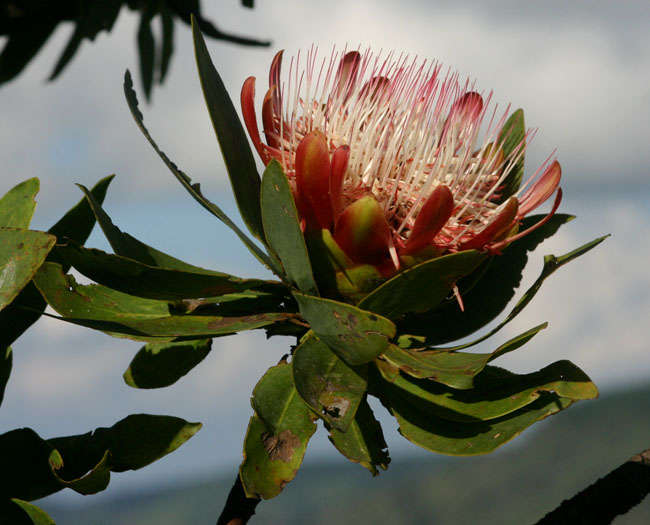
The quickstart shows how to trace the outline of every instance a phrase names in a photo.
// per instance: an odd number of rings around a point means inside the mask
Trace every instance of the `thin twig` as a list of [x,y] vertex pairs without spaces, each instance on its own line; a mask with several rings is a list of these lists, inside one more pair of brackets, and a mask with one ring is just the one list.
[[579,525],[605,525],[611,523],[615,517],[625,513],[638,504],[650,493],[650,448],[632,457],[628,461],[570,499],[563,502],[559,507],[542,518],[536,525],[564,524]]
[[217,525],[243,525],[248,523],[249,519],[254,515],[256,507],[261,500],[257,498],[248,498],[246,496],[238,473],[235,482],[229,494],[223,510],[217,522]]

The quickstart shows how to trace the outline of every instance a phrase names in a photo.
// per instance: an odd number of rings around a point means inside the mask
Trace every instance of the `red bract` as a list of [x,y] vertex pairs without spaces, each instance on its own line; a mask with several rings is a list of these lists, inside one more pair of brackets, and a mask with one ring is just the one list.
[[[246,79],[241,93],[244,121],[256,149],[265,164],[277,158],[291,182],[305,234],[327,229],[352,262],[372,264],[395,271],[408,259],[429,257],[470,249],[496,252],[548,220],[559,206],[561,169],[557,160],[546,162],[515,195],[506,195],[508,177],[517,168],[533,132],[527,132],[518,144],[507,144],[508,133],[502,133],[510,108],[497,115],[497,108],[490,109],[491,92],[484,97],[467,81],[462,82],[456,73],[441,74],[441,64],[420,62],[391,54],[383,58],[368,52],[333,53],[330,58],[318,61],[316,49],[309,50],[304,68],[300,63],[300,55],[292,62],[286,83],[281,80],[282,51],[272,60],[268,88],[261,108],[265,141],[261,139],[254,107],[254,77]],[[555,193],[556,197],[550,215],[525,232],[518,232],[519,221]]]

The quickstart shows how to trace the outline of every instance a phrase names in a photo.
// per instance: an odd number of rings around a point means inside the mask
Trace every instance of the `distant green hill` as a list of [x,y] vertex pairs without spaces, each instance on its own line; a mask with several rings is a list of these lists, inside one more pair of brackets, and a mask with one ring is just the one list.
[[[521,525],[532,524],[561,502],[617,466],[634,453],[650,447],[650,388],[607,394],[596,401],[583,403],[542,423],[525,439],[516,440],[491,456],[464,458],[427,458],[397,462],[374,480],[358,465],[342,463],[305,467],[278,498],[261,504],[251,523],[258,525],[347,525],[382,524]],[[92,504],[76,510],[41,502],[60,525],[189,525],[214,524],[232,481],[230,477],[180,486],[145,495],[115,498],[111,503]],[[631,512],[615,521],[616,525],[650,525],[650,497]]]

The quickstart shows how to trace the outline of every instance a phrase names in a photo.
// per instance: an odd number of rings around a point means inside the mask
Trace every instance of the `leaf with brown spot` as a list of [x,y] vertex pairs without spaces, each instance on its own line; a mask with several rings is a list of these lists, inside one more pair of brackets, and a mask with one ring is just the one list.
[[345,432],[335,429],[331,429],[329,438],[339,452],[352,461],[360,464],[371,472],[373,476],[378,474],[377,466],[386,471],[390,459],[380,423],[375,418],[369,405],[364,396],[356,412],[354,420]]
[[325,421],[332,427],[341,431],[346,431],[354,419],[358,407],[367,390],[367,365],[353,367],[349,366],[341,359],[324,343],[312,333],[306,335],[294,352],[293,361],[293,374],[296,387],[303,400]]
[[49,234],[37,231],[8,228],[0,228],[0,310],[7,306],[29,282],[42,264],[55,243],[56,238]]
[[0,200],[0,227],[16,228],[27,229],[31,221],[36,205],[35,197],[39,190],[40,184],[38,178],[32,178],[18,184],[8,191]]
[[297,292],[292,292],[299,305],[301,315],[308,321],[312,329],[319,339],[329,346],[335,353],[349,365],[356,366],[372,361],[387,348],[396,331],[395,325],[389,320],[372,312],[367,311],[348,304],[332,300],[307,295]]
[[312,412],[298,394],[293,381],[291,364],[283,362],[268,370],[258,383],[253,392],[252,403],[255,413],[250,421],[244,444],[244,460],[240,468],[240,475],[243,487],[248,497],[272,498],[278,495],[286,484],[294,478],[301,464],[309,440],[316,429]]
[[35,284],[46,300],[66,321],[104,331],[110,335],[124,336],[137,340],[150,341],[154,338],[164,338],[160,342],[178,337],[193,339],[235,333],[242,330],[262,328],[270,324],[292,318],[295,314],[283,313],[267,313],[237,316],[202,315],[184,314],[178,315],[171,312],[168,302],[137,297],[122,293],[101,285],[78,285],[72,276],[63,274],[61,266],[54,263],[45,263],[34,277]]
[[287,463],[291,462],[294,452],[300,445],[300,439],[288,429],[287,429],[276,435],[266,433],[262,435],[262,440],[265,450],[272,461],[279,460],[283,461]]

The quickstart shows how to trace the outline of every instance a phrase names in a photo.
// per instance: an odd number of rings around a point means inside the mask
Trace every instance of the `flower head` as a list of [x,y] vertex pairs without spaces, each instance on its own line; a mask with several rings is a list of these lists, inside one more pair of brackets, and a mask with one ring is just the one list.
[[551,156],[515,194],[508,196],[506,182],[517,167],[534,132],[528,130],[519,142],[504,148],[509,135],[503,132],[510,111],[489,106],[493,93],[479,94],[469,80],[462,81],[456,72],[443,72],[440,63],[412,60],[407,57],[352,51],[319,60],[316,48],[310,49],[303,68],[299,57],[292,59],[287,82],[281,82],[282,52],[278,53],[271,64],[268,87],[262,106],[263,141],[259,131],[254,104],[254,76],[244,82],[241,97],[245,125],[264,164],[277,158],[291,182],[305,233],[329,230],[337,244],[354,263],[369,263],[381,268],[384,274],[394,273],[406,261],[470,249],[488,250],[494,253],[531,230],[518,232],[519,221],[558,190],[551,213],[533,227],[539,226],[555,212],[561,200],[561,166]]

